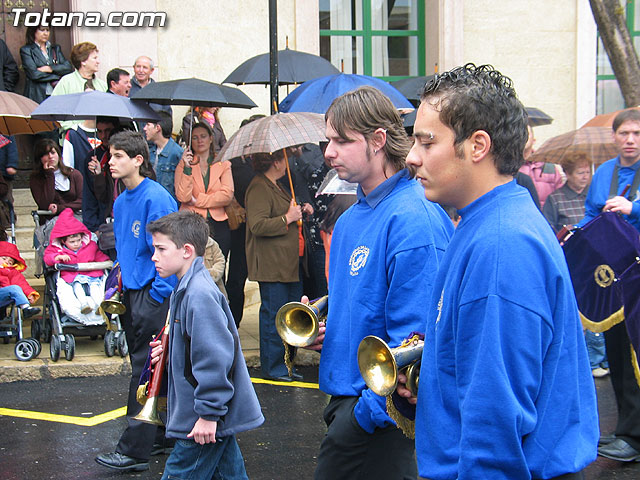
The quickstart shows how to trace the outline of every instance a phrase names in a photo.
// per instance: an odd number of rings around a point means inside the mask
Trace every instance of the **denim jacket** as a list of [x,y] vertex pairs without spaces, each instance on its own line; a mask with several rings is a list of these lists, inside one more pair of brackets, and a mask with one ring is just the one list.
[[174,185],[175,169],[183,153],[183,149],[172,139],[170,139],[158,156],[156,162],[156,156],[157,146],[153,143],[150,148],[150,161],[153,166],[156,176],[157,182],[167,189],[171,195],[175,198],[175,189]]

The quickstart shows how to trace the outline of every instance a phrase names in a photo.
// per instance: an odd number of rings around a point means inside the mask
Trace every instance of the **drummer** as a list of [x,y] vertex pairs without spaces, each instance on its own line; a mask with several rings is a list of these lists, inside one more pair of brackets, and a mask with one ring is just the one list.
[[[640,182],[640,111],[636,109],[622,110],[614,119],[612,126],[614,142],[619,152],[618,156],[602,164],[594,174],[587,196],[585,206],[585,217],[579,225],[583,225],[604,211],[618,212],[634,227],[640,231],[640,203],[638,193]],[[632,369],[630,341],[624,323],[620,322],[604,333],[611,379],[618,406],[618,422],[614,433],[601,436],[598,451],[601,456],[624,462],[638,461],[640,457],[640,390]]]

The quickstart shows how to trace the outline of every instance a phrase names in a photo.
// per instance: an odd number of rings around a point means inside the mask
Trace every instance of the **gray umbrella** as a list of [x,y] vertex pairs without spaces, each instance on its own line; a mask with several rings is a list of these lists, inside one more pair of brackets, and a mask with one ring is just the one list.
[[393,86],[403,94],[413,105],[417,107],[419,103],[422,90],[426,84],[434,78],[434,75],[412,77],[390,82],[392,86]]
[[86,92],[63,95],[51,96],[42,102],[31,114],[32,119],[55,121],[94,119],[99,116],[115,117],[125,120],[151,121],[155,122],[160,119],[159,115],[144,102],[135,102],[126,97],[98,91],[88,91]]
[[[285,48],[287,49],[278,51],[278,81],[279,85],[297,84],[320,77],[340,73],[338,69],[327,60],[320,56]],[[270,84],[270,63],[269,52],[248,59],[236,68],[222,83],[245,84]]]

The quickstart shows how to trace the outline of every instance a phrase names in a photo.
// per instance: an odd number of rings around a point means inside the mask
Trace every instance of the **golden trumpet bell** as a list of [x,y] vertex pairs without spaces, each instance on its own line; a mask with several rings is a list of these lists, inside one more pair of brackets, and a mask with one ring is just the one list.
[[120,315],[125,313],[126,309],[125,305],[120,301],[120,294],[121,293],[117,292],[109,299],[104,300],[100,305],[104,312],[114,315]]
[[[391,349],[381,338],[374,336],[367,336],[360,343],[357,354],[359,370],[367,386],[376,394],[382,396],[391,395],[397,386],[398,372],[421,357],[424,343],[420,340]],[[414,386],[417,391],[417,379],[416,374],[418,370],[414,368],[407,384],[411,390]]]
[[164,425],[158,414],[158,396],[148,398],[144,404],[142,409],[139,414],[133,417],[136,420],[146,423],[158,425]]
[[290,302],[282,306],[279,310],[276,316],[276,328],[279,335],[283,341],[292,346],[297,347],[302,347],[310,345],[315,341],[318,335],[320,318],[319,318],[323,311],[326,311],[328,296],[324,296],[312,304],[307,305],[299,302]]

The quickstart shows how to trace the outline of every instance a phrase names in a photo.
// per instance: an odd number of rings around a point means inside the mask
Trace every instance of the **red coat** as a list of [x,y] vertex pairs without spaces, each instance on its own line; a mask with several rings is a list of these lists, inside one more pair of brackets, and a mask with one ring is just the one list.
[[[91,240],[90,232],[84,224],[75,218],[71,209],[67,208],[60,213],[57,221],[52,230],[50,238],[50,243],[46,248],[44,254],[44,260],[47,265],[51,266],[59,262],[53,259],[58,255],[64,254],[70,257],[68,264],[109,261],[109,257],[99,250],[97,243]],[[78,233],[82,234],[82,245],[76,252],[62,245],[61,238]],[[61,277],[68,283],[73,282],[76,276],[80,274],[96,277],[102,276],[104,272],[101,270],[87,271],[79,272],[61,271]]]
[[7,256],[13,258],[16,263],[12,266],[8,266],[0,265],[0,287],[6,287],[12,285],[18,285],[23,291],[26,296],[34,294],[36,299],[40,296],[28,283],[21,272],[26,269],[26,264],[20,255],[17,246],[12,243],[4,241],[0,241],[0,256]]

